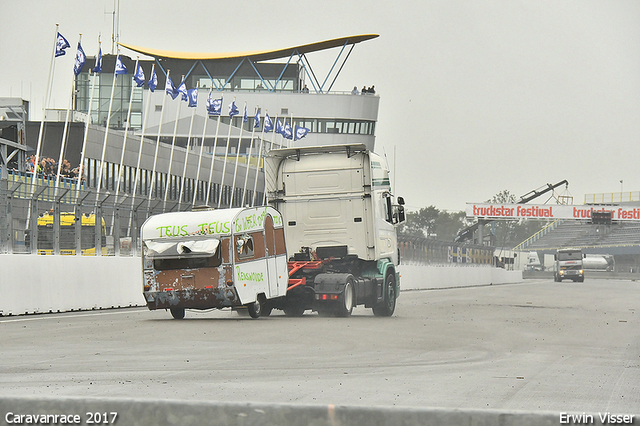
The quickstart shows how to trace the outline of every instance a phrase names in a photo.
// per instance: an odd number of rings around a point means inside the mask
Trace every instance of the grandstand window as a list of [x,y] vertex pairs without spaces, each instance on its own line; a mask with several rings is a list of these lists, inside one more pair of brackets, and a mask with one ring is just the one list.
[[209,78],[207,77],[203,77],[205,78],[199,78],[197,82],[198,87],[201,88],[207,88],[216,87],[220,88],[226,84],[226,79],[222,78],[214,78],[213,81]]

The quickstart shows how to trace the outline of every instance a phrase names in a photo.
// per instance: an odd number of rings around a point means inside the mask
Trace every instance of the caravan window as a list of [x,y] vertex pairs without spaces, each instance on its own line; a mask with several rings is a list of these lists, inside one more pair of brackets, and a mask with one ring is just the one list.
[[154,269],[159,270],[174,270],[189,269],[219,267],[222,263],[221,251],[219,247],[213,255],[214,256],[200,257],[167,258],[157,258],[153,259]]
[[255,254],[254,249],[254,244],[253,237],[247,234],[245,234],[240,236],[236,236],[235,240],[236,242],[236,248],[238,255],[238,259],[246,259],[253,258]]

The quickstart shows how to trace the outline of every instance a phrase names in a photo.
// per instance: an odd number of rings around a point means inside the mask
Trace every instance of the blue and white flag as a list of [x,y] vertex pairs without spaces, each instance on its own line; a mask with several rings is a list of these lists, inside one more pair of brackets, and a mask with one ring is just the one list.
[[183,79],[177,89],[177,92],[182,95],[180,100],[187,101],[189,100],[185,82],[184,79]]
[[209,97],[207,101],[207,111],[209,115],[212,115],[217,116],[221,115],[221,111],[223,100],[222,98],[218,99],[214,99],[211,97],[212,93],[213,92],[210,92]]
[[284,129],[281,123],[279,117],[276,121],[276,129],[275,131],[277,134],[281,134],[283,137],[284,135]]
[[102,51],[100,47],[98,55],[96,58],[95,65],[93,69],[91,70],[95,73],[100,73],[102,70]]
[[65,49],[70,47],[69,43],[63,35],[58,32],[57,37],[55,53],[55,57],[58,57],[66,54]]
[[293,140],[297,140],[301,139],[306,136],[309,131],[311,131],[307,128],[298,126],[295,126],[295,139]]
[[287,139],[293,139],[293,131],[290,125],[285,121],[284,127],[282,135]]
[[268,114],[266,114],[264,122],[264,131],[266,132],[270,132],[272,129],[273,131],[273,123]]
[[245,102],[244,109],[243,117],[243,121],[245,124],[248,120],[247,111],[247,107]]
[[79,75],[86,61],[86,55],[81,46],[80,42],[78,42],[78,44],[76,56],[74,66],[74,73],[77,77]]
[[236,115],[239,114],[239,111],[234,101],[233,100],[231,104],[229,104],[229,117],[231,118]]
[[120,57],[120,55],[117,56],[117,57],[115,69],[115,73],[116,75],[127,74],[128,72],[127,68],[126,67],[123,63]]
[[152,71],[152,74],[147,84],[150,91],[153,92],[154,92],[158,84],[157,75],[154,68]]
[[167,74],[166,82],[165,87],[165,92],[172,97],[173,100],[175,100],[179,93],[175,87],[171,79],[169,74]]
[[145,76],[143,70],[143,69],[140,64],[138,64],[137,69],[135,73],[133,78],[137,85],[137,87],[141,87],[144,85],[145,81]]
[[193,89],[189,89],[187,94],[188,96],[188,107],[197,107],[198,88],[193,88]]
[[258,110],[254,118],[254,128],[258,128],[260,125],[261,118],[260,117],[260,111]]

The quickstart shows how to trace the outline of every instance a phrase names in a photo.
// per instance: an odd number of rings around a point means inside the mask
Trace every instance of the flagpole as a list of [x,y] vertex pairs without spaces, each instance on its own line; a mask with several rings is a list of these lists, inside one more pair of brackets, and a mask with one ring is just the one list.
[[117,63],[119,56],[119,48],[118,53],[116,60],[116,65],[114,68],[114,72],[108,113],[105,132],[104,140],[102,149],[100,165],[98,171],[99,171],[97,187],[96,188],[96,202],[98,204],[101,187],[102,178],[103,176],[104,160],[106,152],[106,147],[108,138],[112,108],[114,94],[117,77]]
[[260,143],[257,158],[256,170],[254,183],[254,187],[252,201],[251,206],[253,207],[255,205],[257,193],[257,185],[260,163],[260,161],[263,148],[264,138],[264,125],[266,125],[266,118],[268,115],[268,113],[265,109],[265,122],[262,129]]
[[[120,161],[118,171],[118,177],[115,194],[116,202],[117,203],[120,186],[120,184],[122,177],[122,171],[126,149],[131,113],[132,104],[134,91],[133,82],[132,84],[129,103],[128,108],[125,127],[125,132],[123,140],[123,147]],[[134,68],[134,76],[137,71],[139,60],[139,56],[138,56],[135,63]]]
[[[205,116],[205,120],[203,128],[203,134],[201,142],[198,165],[197,170],[196,179],[194,184],[192,207],[195,207],[196,202],[199,183],[200,171],[206,134],[206,130],[208,121],[208,112]],[[207,198],[209,193],[207,189]],[[215,160],[215,152],[213,158]],[[206,205],[207,200],[205,200]]]
[[269,151],[272,149],[276,142],[277,136],[276,136],[278,128],[277,129],[278,121],[278,116],[276,113],[275,120],[275,124],[273,137],[270,142]]
[[[152,91],[150,87],[150,92],[148,95],[147,100],[146,111],[144,116],[143,123],[141,131],[139,149],[137,161],[133,187],[132,191],[131,214],[130,218],[128,231],[128,235],[130,235],[129,231],[132,223],[135,203],[135,198],[140,171],[142,151],[144,144],[144,137],[146,129],[150,106],[151,102],[151,98],[155,89]],[[155,64],[152,64],[151,78],[152,80],[155,72]],[[142,196],[142,189],[141,194]]]
[[[220,208],[222,199],[224,184],[225,179],[228,155],[229,148],[233,116],[230,113],[230,120],[227,139],[226,149],[225,154],[222,174],[221,178],[219,198],[217,207]],[[234,105],[235,101],[235,96],[232,104]]]
[[[217,122],[216,129],[212,151],[212,160],[210,168],[206,197],[206,203],[210,202],[209,201],[210,194],[213,175],[215,161],[216,159],[215,150],[217,145],[217,141],[219,134],[219,128],[221,120],[221,109],[219,115],[218,113],[218,118]],[[223,102],[223,98],[221,99],[221,106]]]
[[[96,72],[92,69],[89,73],[91,77],[91,71],[94,71],[94,78],[92,82],[91,89],[87,118],[85,125],[85,128],[81,156],[79,167],[77,187],[77,194],[76,201],[77,201],[85,168],[84,165],[89,126],[92,123],[91,112],[94,92],[95,88],[95,84],[97,80]],[[99,36],[99,52],[101,52],[101,42]],[[98,64],[96,67],[100,66]]]
[[[251,139],[250,144],[250,148],[247,157],[247,162],[244,181],[242,197],[242,205],[246,204],[245,203],[246,189],[248,181],[248,177],[250,166],[250,162],[253,148],[255,131],[255,122],[254,120],[254,125],[252,129]],[[254,119],[255,121],[255,117],[254,115]],[[257,109],[259,109],[258,106]]]
[[150,208],[153,191],[153,186],[155,185],[157,161],[161,132],[163,121],[164,112],[166,103],[166,97],[167,95],[166,90],[170,74],[170,70],[168,68],[166,79],[167,77],[167,82],[165,85],[165,93],[163,99],[161,110],[160,121],[158,125],[158,131],[156,140],[156,144],[154,156],[154,163],[151,177],[151,181],[149,187],[148,208]]
[[288,143],[288,147],[293,147],[293,142],[295,135],[295,129],[293,113],[291,113],[290,117],[291,125],[292,137]]
[[[182,204],[184,186],[186,178],[187,165],[189,154],[189,147],[192,135],[193,124],[196,110],[195,106],[192,111],[192,115],[191,117],[188,138],[187,143],[185,149],[186,150],[183,170],[180,191],[178,201]],[[205,115],[205,120],[208,119]]]
[[[195,207],[196,202],[199,183],[201,164],[203,153],[206,135],[206,131],[208,120],[209,112],[208,114],[208,110],[205,115],[205,120],[203,128],[202,138],[197,169],[196,178],[194,185],[193,196],[192,207]],[[205,200],[205,204],[208,203],[208,197],[209,193],[207,189],[207,200]],[[210,88],[209,95],[209,100],[212,92],[212,88]],[[214,153],[212,161],[215,160],[215,151]],[[215,141],[214,143],[214,152],[215,150]]]
[[[169,163],[169,167],[166,181],[164,198],[163,203],[163,212],[165,212],[168,195],[169,189],[169,185],[171,181],[171,176],[172,164],[175,146],[176,137],[177,135],[178,121],[180,113],[181,107],[181,102],[179,102],[176,114],[175,122],[174,126],[174,130],[171,147]],[[183,74],[182,79],[184,83],[184,76]]]
[[52,88],[52,81],[54,66],[54,60],[57,47],[59,23],[56,26],[54,37],[54,42],[50,65],[48,78],[47,91],[45,100],[43,101],[42,114],[34,163],[32,179],[32,195],[35,191],[35,185],[37,181],[37,174],[41,149],[44,130],[44,125],[46,112],[50,99]]
[[[241,143],[243,131],[243,124],[240,124],[240,132],[236,154],[236,160],[233,179],[232,183],[231,192],[231,200],[229,204],[230,209],[233,205],[233,201],[234,197],[238,166]],[[246,100],[244,105],[245,117],[246,115]],[[242,206],[244,200],[241,200],[240,205]],[[243,117],[243,122],[244,124],[244,115]]]
[[[274,130],[274,134],[273,138],[270,143],[269,152],[274,147],[275,141],[277,137],[276,135],[278,119],[278,115],[276,113],[276,124]],[[266,176],[264,177],[265,183],[263,191],[263,201],[262,205],[266,205]],[[258,175],[256,175],[256,181],[257,183],[257,179]],[[263,171],[264,169],[264,164],[263,166]]]
[[[60,181],[60,177],[64,152],[66,147],[66,143],[67,135],[69,124],[69,118],[72,105],[73,97],[75,90],[76,76],[74,71],[72,79],[71,90],[69,97],[69,100],[65,118],[65,122],[63,130],[61,145],[59,154],[59,158],[57,167],[55,184],[54,193],[55,198],[57,196],[58,188]],[[78,47],[81,43],[82,34],[79,35]]]
[[[134,91],[133,83],[132,82],[130,97],[127,114],[125,128],[125,132],[123,140],[123,148],[121,153],[121,157],[118,169],[118,175],[115,194],[115,201],[117,205],[118,200],[119,192],[123,175],[122,171],[126,149],[129,127],[131,115],[131,111]],[[135,63],[134,68],[134,75],[135,77],[137,72],[139,61],[139,56],[138,56]],[[112,219],[112,223],[115,223],[115,208],[114,210]],[[134,187],[133,195],[135,195],[135,185]],[[112,225],[111,230],[113,236],[113,227]]]

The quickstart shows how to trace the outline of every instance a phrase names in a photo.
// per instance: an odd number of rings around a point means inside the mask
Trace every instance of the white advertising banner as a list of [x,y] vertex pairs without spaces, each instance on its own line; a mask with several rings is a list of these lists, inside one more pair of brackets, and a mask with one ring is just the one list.
[[545,220],[549,219],[553,220],[558,219],[591,219],[593,212],[611,212],[611,216],[612,220],[623,221],[640,221],[640,207],[627,206],[629,207],[609,206],[604,207],[565,205],[541,205],[519,204],[500,204],[478,203],[467,203],[466,208],[466,214],[468,218],[507,219],[540,219]]

